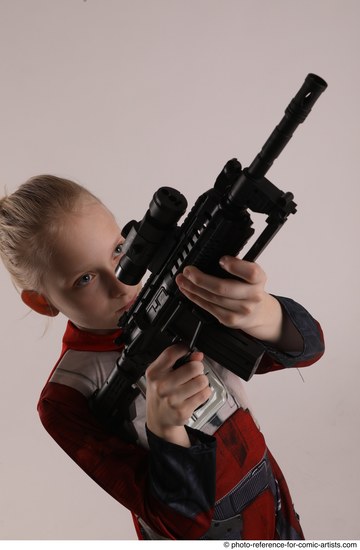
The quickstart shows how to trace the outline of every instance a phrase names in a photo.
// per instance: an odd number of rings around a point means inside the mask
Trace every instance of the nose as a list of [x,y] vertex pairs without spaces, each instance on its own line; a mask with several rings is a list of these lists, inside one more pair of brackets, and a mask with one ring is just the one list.
[[126,294],[127,287],[128,286],[118,280],[115,274],[116,273],[110,273],[108,279],[108,287],[109,293],[112,298],[116,298],[120,297],[125,294]]

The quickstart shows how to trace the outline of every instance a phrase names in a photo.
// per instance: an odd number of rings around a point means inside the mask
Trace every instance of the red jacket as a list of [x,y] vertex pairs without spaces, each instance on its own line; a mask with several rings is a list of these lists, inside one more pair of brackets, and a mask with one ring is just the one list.
[[[132,420],[138,440],[130,442],[104,428],[93,415],[89,406],[89,397],[103,384],[121,351],[113,341],[119,334],[99,335],[81,331],[69,322],[64,336],[62,353],[41,394],[37,409],[44,427],[65,452],[98,484],[119,502],[131,511],[139,538],[194,539],[297,539],[303,536],[284,477],[266,445],[264,438],[245,403],[241,401],[241,381],[234,374],[230,384],[236,387],[232,394],[228,379],[218,367],[217,373],[229,392],[226,417],[217,416],[201,428],[187,427],[192,444],[188,449],[162,440],[146,429],[144,417],[144,403],[138,398]],[[287,298],[278,298],[303,336],[304,342],[303,354],[296,356],[268,349],[257,372],[266,372],[287,367],[300,367],[310,365],[322,355],[324,347],[322,333],[318,323],[298,304]]]

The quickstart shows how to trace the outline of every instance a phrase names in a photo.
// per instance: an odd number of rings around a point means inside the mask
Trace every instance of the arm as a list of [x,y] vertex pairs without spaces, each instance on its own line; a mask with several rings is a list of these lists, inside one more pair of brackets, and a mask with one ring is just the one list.
[[324,352],[324,339],[322,330],[320,325],[309,313],[305,308],[290,298],[275,296],[281,306],[286,322],[290,324],[297,330],[301,337],[302,341],[301,351],[299,352],[286,349],[286,345],[281,349],[266,343],[267,349],[267,353],[264,355],[256,373],[260,374],[284,368],[299,368],[311,365],[320,359]]
[[[212,437],[202,435],[200,440],[189,432],[192,442],[191,447],[187,448],[162,440],[153,434],[149,434],[149,452],[137,445],[126,443],[117,436],[107,432],[94,418],[90,411],[87,400],[83,395],[74,389],[60,384],[50,383],[44,387],[38,406],[39,414],[44,427],[65,452],[101,487],[120,503],[135,514],[143,518],[146,523],[162,536],[174,539],[198,538],[206,530],[211,522],[215,473],[215,443]],[[170,474],[171,476],[171,493],[167,492]],[[191,472],[190,478],[186,472]],[[186,507],[187,502],[192,504]]]
[[[324,350],[324,342],[320,326],[303,307],[289,299],[275,297],[265,291],[266,275],[258,264],[227,256],[222,259],[221,264],[224,269],[238,279],[223,279],[205,274],[193,266],[187,268],[177,279],[178,286],[185,296],[213,315],[224,325],[233,328],[242,330],[254,338],[263,342],[267,349],[274,359],[283,366],[304,366],[315,362],[322,354]],[[269,363],[269,357],[265,357],[263,361]],[[261,367],[257,372],[262,372]]]

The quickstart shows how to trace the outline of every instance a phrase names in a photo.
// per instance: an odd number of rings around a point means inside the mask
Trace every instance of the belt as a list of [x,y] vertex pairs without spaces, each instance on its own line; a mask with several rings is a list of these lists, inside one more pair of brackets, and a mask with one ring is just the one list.
[[217,540],[221,539],[230,540],[241,539],[242,523],[242,519],[241,512],[259,495],[267,489],[270,489],[276,502],[277,500],[277,491],[276,484],[266,452],[263,459],[227,494],[215,503],[213,520],[209,529],[206,534],[201,538],[204,540]]

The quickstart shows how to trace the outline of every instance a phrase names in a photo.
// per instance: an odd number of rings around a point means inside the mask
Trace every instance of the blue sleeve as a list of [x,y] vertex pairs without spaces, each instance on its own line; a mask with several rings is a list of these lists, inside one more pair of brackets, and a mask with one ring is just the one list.
[[320,325],[310,314],[305,308],[290,298],[275,296],[290,319],[302,337],[303,343],[303,348],[301,352],[291,352],[281,351],[264,342],[266,352],[257,372],[262,373],[283,368],[297,368],[307,366],[316,362],[324,354],[324,340],[322,331]]
[[186,427],[191,443],[189,449],[166,441],[160,438],[147,429],[148,442],[150,449],[150,477],[151,489],[155,497],[182,515],[188,518],[193,518],[200,514],[209,513],[213,508],[215,499],[216,459],[216,442],[215,438],[199,431]]

